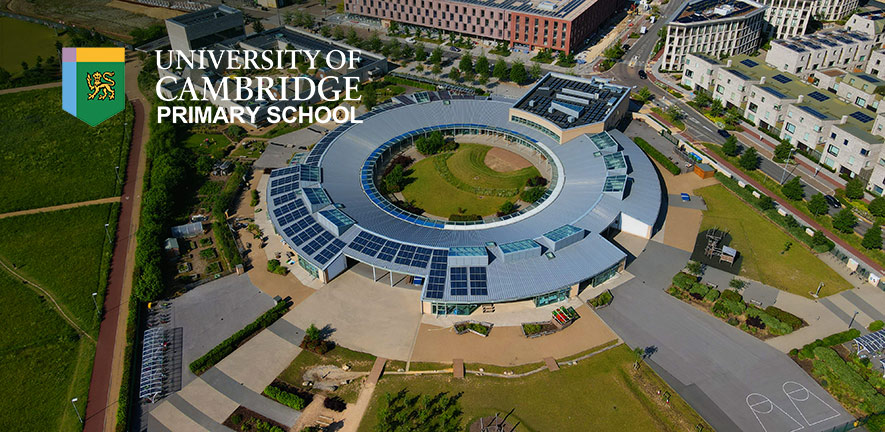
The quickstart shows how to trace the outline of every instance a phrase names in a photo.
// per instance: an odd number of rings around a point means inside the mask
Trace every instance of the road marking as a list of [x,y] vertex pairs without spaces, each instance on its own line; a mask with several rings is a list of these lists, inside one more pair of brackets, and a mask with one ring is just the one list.
[[[782,388],[784,392],[790,399],[794,406],[808,425],[811,426],[839,417],[840,414],[835,409],[820,398],[811,392],[802,384],[792,381],[788,381],[783,384]],[[803,410],[798,407],[797,402],[807,402],[812,396],[814,398],[828,410],[832,414],[825,418],[823,418],[812,423],[808,419]],[[809,408],[808,404],[804,404],[805,408]]]
[[[749,393],[746,399],[746,403],[753,413],[762,428],[766,432],[770,432],[760,417],[760,414],[765,415],[772,414],[775,408],[782,414],[798,427],[789,430],[789,432],[795,432],[805,428],[804,426],[778,406],[771,401],[768,397],[758,393]],[[780,420],[787,420],[782,417],[773,417],[770,422]],[[779,429],[771,432],[786,432],[786,429]],[[792,427],[792,425],[783,425],[787,427]]]

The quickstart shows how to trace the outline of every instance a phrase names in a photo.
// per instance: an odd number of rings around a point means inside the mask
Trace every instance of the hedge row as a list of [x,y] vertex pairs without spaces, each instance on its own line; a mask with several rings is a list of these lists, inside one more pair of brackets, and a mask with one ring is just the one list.
[[800,318],[788,312],[782,310],[774,306],[766,307],[764,311],[778,320],[790,326],[793,330],[797,330],[805,325],[804,321]]
[[747,316],[752,317],[759,318],[764,325],[766,330],[773,335],[782,335],[791,333],[794,330],[792,326],[781,321],[775,317],[756,307],[749,307],[747,310]]
[[434,166],[437,171],[445,181],[459,189],[468,192],[478,195],[501,197],[512,197],[518,195],[521,191],[517,188],[485,188],[475,187],[457,178],[448,168],[447,161],[454,153],[447,153],[433,157]]
[[385,81],[389,81],[395,84],[399,84],[427,90],[431,91],[435,91],[437,90],[436,86],[428,83],[421,82],[414,80],[397,77],[388,75],[385,79]]
[[850,329],[845,331],[833,334],[822,339],[818,339],[804,346],[800,349],[795,349],[791,351],[791,355],[795,355],[800,359],[808,359],[813,358],[815,349],[819,347],[830,347],[848,342],[860,336],[860,331],[856,329]]
[[194,374],[199,375],[209,369],[235,350],[241,344],[250,337],[259,331],[269,326],[285,314],[288,310],[290,306],[289,302],[281,301],[274,306],[251,323],[213,348],[207,353],[199,358],[190,363],[189,368]]
[[222,189],[214,199],[213,208],[213,219],[214,217],[213,229],[221,252],[230,264],[231,270],[243,262],[240,252],[232,233],[225,222],[226,218],[225,212],[233,203],[240,189],[243,177],[247,171],[246,165],[241,164],[237,164],[235,170],[228,179]]
[[840,388],[852,399],[858,401],[858,407],[868,414],[879,413],[885,411],[885,396],[877,392],[875,388],[853,369],[831,348],[823,347],[818,347],[813,350],[814,358],[814,371],[817,375],[827,377],[830,386]]
[[297,395],[281,389],[272,385],[268,385],[265,389],[263,393],[272,399],[295,410],[303,410],[306,405],[304,399]]
[[648,143],[647,141],[640,137],[636,137],[632,139],[641,149],[665,168],[674,175],[679,175],[681,172],[680,167],[670,160],[662,153]]
[[124,432],[129,430],[129,415],[131,412],[131,404],[133,388],[133,375],[132,370],[136,352],[135,348],[138,331],[138,324],[140,309],[139,303],[135,301],[130,301],[129,304],[126,325],[126,344],[124,350],[124,358],[123,371],[118,401],[118,407],[116,415],[116,425],[115,430],[118,432]]

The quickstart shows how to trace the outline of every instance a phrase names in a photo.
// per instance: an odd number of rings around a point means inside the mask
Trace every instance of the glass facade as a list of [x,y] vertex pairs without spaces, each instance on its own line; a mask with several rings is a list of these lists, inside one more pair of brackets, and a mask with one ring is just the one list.
[[543,295],[535,297],[533,300],[536,307],[539,307],[554,303],[565,301],[569,298],[570,286],[557,291]]
[[440,303],[431,303],[431,312],[436,315],[469,315],[478,308],[478,304],[462,304]]
[[298,262],[301,267],[309,273],[312,277],[317,278],[319,277],[318,270],[314,265],[309,262],[305,260],[299,255],[298,258]]
[[616,263],[616,264],[605,270],[601,272],[592,278],[591,277],[590,285],[595,287],[603,283],[617,275],[620,267],[621,263]]
[[539,131],[558,141],[560,140],[560,136],[555,132],[546,127],[539,124],[535,122],[513,115],[511,117],[511,121],[516,122],[514,123],[522,124]]

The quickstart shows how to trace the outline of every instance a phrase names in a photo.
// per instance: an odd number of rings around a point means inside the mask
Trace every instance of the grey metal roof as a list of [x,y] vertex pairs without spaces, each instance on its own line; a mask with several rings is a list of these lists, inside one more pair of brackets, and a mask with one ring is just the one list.
[[[337,239],[347,244],[340,252],[352,258],[399,273],[428,276],[431,271],[430,263],[413,264],[409,257],[412,247],[443,253],[455,260],[466,246],[487,255],[487,295],[478,295],[482,290],[468,290],[467,295],[453,295],[448,278],[441,293],[437,285],[429,298],[426,286],[423,298],[429,301],[466,302],[496,302],[528,298],[558,290],[587,279],[616,264],[627,255],[599,234],[618,221],[622,213],[651,226],[657,221],[661,200],[661,188],[656,170],[647,157],[632,141],[617,130],[610,131],[604,139],[583,135],[561,145],[538,131],[508,120],[512,101],[471,98],[433,99],[424,103],[399,104],[365,115],[363,124],[347,124],[333,131],[317,144],[304,161],[322,168],[322,187],[335,205],[343,209],[357,224]],[[560,177],[545,207],[501,223],[445,228],[424,226],[393,216],[371,200],[361,186],[364,164],[378,146],[394,137],[425,127],[461,123],[479,124],[510,131],[536,141],[535,145],[544,148],[561,167]],[[281,190],[268,196],[268,214],[287,243],[301,254],[303,245],[324,235],[311,227],[314,216],[305,211],[296,191]],[[539,238],[567,224],[589,232],[583,239],[557,250],[553,259],[542,254],[513,261],[498,258],[484,246],[493,243],[499,245]],[[602,193],[608,170],[593,142],[610,140],[614,151],[620,149],[626,161],[630,183],[624,196]],[[298,174],[299,168],[289,167],[271,173],[272,181]],[[315,258],[317,251],[307,251],[307,260],[324,269],[331,260],[321,264]]]

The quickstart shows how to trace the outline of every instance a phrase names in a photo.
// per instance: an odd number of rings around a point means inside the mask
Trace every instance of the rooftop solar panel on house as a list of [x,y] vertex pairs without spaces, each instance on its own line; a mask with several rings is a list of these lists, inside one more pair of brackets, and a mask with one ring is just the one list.
[[470,295],[475,296],[484,296],[488,295],[488,289],[487,272],[485,267],[469,267],[469,275]]
[[808,113],[819,119],[824,120],[828,119],[828,116],[822,113],[811,107],[803,105],[800,105],[799,108]]
[[863,123],[871,122],[874,119],[868,115],[863,113],[859,111],[855,111],[854,113],[850,114],[851,117]]
[[770,94],[780,99],[785,99],[788,97],[779,91],[771,87],[767,86],[766,86],[759,87],[764,90]]
[[468,278],[467,267],[451,267],[449,270],[449,275],[450,295],[455,296],[464,296],[468,295]]
[[772,79],[780,83],[784,83],[784,84],[788,83],[792,81],[792,79],[781,74],[778,74],[774,76],[773,75]]
[[813,92],[808,94],[808,98],[809,97],[815,100],[823,102],[831,98],[819,92],[815,91]]
[[859,74],[858,77],[870,83],[877,83],[881,82],[878,78],[865,74]]
[[758,64],[758,63],[750,59],[745,59],[740,62],[740,63],[746,66],[751,68],[759,65]]

